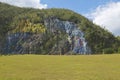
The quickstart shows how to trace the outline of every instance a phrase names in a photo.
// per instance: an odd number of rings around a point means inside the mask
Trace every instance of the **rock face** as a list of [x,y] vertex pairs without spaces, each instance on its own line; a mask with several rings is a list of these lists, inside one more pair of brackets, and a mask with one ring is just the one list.
[[37,47],[41,46],[41,43],[42,39],[41,41],[42,37],[41,39],[42,35],[41,34],[37,34],[27,33],[16,33],[12,34],[8,34],[7,39],[6,37],[6,42],[2,51],[5,55],[5,53],[8,54],[34,54],[38,52],[36,51],[40,52],[36,49],[39,49]]
[[87,42],[84,37],[84,33],[79,29],[78,28],[74,23],[67,21],[62,21],[56,18],[50,17],[52,18],[46,18],[48,19],[44,20],[44,25],[45,25],[47,29],[46,33],[42,34],[25,33],[21,33],[21,32],[9,34],[8,35],[6,38],[6,41],[4,46],[2,50],[3,53],[7,53],[22,54],[29,53],[34,54],[38,53],[51,54],[68,54],[72,53],[79,54],[90,54],[91,52],[90,48],[88,47]]
[[15,33],[13,34],[9,34],[6,39],[6,42],[4,50],[5,53],[23,53],[21,52],[22,50],[22,42],[25,42],[26,40],[27,39],[31,36],[27,33]]
[[48,18],[50,19],[45,20],[45,23],[44,21],[46,28],[47,26],[47,30],[48,29],[52,32],[56,32],[58,30],[64,32],[68,35],[67,38],[70,45],[70,51],[71,49],[74,53],[83,54],[90,54],[91,52],[90,48],[88,47],[87,42],[84,37],[84,33],[79,29],[78,28],[76,25],[76,24],[73,23],[68,21],[61,21],[58,19],[52,18]]

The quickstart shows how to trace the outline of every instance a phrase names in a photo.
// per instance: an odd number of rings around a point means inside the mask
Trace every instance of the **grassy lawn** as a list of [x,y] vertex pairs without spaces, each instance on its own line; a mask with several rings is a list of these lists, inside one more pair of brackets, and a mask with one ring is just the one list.
[[53,56],[45,55],[22,55],[4,56],[0,56],[0,80],[120,80],[120,55],[116,54],[112,55],[87,55],[69,56]]

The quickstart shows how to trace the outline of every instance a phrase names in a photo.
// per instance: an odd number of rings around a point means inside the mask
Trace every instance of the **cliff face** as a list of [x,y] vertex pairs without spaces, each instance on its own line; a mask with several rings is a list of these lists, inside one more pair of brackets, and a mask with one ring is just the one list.
[[8,54],[10,53],[13,54],[11,53],[16,54],[23,54],[28,53],[28,54],[32,53],[36,53],[37,52],[36,47],[42,46],[41,45],[41,35],[29,33],[16,33],[12,34],[8,34],[7,38],[6,36],[6,41],[3,49],[3,53],[8,53]]
[[84,33],[79,29],[78,28],[75,23],[67,21],[61,21],[58,19],[52,18],[50,18],[44,21],[45,25],[50,32],[55,33],[58,37],[61,33],[65,33],[67,36],[66,37],[67,39],[66,40],[68,41],[69,45],[70,45],[69,50],[75,53],[82,54],[90,54],[91,52],[90,48],[88,47],[87,42],[84,37]]
[[4,46],[2,50],[3,53],[13,53],[18,54],[33,53],[38,54],[36,53],[47,54],[68,54],[72,53],[79,54],[90,54],[91,52],[91,51],[88,45],[87,46],[87,42],[84,37],[84,33],[79,29],[78,28],[75,23],[67,21],[62,21],[56,18],[51,17],[44,20],[44,24],[47,29],[48,30],[44,33],[40,34],[35,34],[27,32],[25,33],[21,33],[21,32],[9,34],[7,35],[6,40]]

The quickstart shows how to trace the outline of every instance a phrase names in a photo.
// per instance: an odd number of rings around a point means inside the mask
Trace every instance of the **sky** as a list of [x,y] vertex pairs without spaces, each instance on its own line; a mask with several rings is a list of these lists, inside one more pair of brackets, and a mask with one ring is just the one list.
[[29,7],[42,9],[45,8],[43,9],[50,8],[64,8],[72,10],[92,20],[93,22],[94,23],[101,26],[102,27],[103,27],[108,30],[112,33],[117,36],[118,35],[120,35],[120,30],[119,32],[120,28],[120,0],[0,0],[0,2],[4,2],[7,3],[21,7]]

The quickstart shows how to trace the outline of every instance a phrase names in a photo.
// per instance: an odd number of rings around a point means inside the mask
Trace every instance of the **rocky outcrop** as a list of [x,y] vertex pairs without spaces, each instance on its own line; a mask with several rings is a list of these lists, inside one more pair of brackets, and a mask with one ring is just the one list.
[[10,54],[30,54],[31,53],[32,54],[37,53],[37,47],[40,47],[42,43],[41,41],[43,40],[41,40],[42,38],[41,39],[42,35],[40,34],[25,33],[11,33],[13,34],[8,34],[7,39],[6,37],[6,42],[2,51],[3,53]]
[[71,48],[69,50],[75,53],[82,54],[90,54],[91,52],[90,48],[88,47],[87,42],[84,37],[84,33],[76,26],[77,25],[72,22],[66,21],[60,21],[59,19],[52,17],[53,18],[46,19],[44,23],[45,23],[45,25],[50,32],[54,33],[58,32],[59,33],[58,31],[65,33],[68,35],[67,38],[67,40],[70,46],[69,48]]
[[2,50],[3,53],[24,54],[28,53],[29,54],[43,54],[41,53],[48,54],[68,54],[72,53],[77,54],[90,54],[91,52],[91,51],[88,45],[87,46],[87,42],[84,37],[84,33],[72,22],[66,21],[62,21],[56,18],[52,17],[51,17],[44,20],[44,25],[46,26],[47,30],[45,33],[37,34],[27,32],[25,33],[21,33],[21,32],[9,34],[7,35],[6,40],[4,46]]

